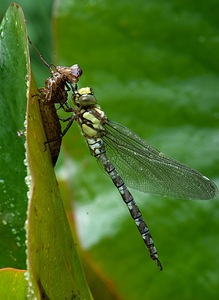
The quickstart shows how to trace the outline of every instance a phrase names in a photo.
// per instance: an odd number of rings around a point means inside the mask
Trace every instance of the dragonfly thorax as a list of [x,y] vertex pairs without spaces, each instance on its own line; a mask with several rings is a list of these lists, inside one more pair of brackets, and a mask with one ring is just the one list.
[[80,125],[84,136],[86,137],[84,138],[96,138],[101,137],[105,134],[105,130],[103,126],[105,124],[109,121],[108,120],[105,114],[97,104],[97,101],[95,96],[91,87],[83,87],[75,92],[73,95],[73,100],[75,104],[77,107],[77,109],[75,109],[75,114],[76,112],[75,118]]
[[89,138],[100,136],[102,136],[105,131],[103,125],[106,120],[106,117],[103,111],[102,111],[98,108],[95,107],[87,110],[82,109],[81,111],[81,115],[82,117],[80,122],[83,133],[83,134]]

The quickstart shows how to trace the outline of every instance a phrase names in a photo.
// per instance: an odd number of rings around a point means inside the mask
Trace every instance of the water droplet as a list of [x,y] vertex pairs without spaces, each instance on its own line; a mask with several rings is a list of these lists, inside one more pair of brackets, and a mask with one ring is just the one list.
[[30,189],[31,185],[31,176],[27,175],[25,178],[25,182],[28,188]]
[[19,242],[18,242],[15,244],[19,247],[21,247],[21,243]]
[[22,130],[21,130],[17,131],[18,138],[19,137],[25,136],[24,135],[24,131]]
[[28,165],[27,160],[25,157],[24,161],[24,165],[27,166]]
[[11,228],[13,229],[11,230],[13,234],[17,234],[17,230],[15,228]]

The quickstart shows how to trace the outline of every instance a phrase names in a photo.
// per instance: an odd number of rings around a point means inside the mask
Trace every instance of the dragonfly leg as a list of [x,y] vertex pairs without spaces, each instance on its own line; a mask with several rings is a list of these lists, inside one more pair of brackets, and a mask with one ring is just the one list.
[[45,142],[44,143],[45,150],[43,151],[46,151],[46,144],[56,141],[63,138],[63,137],[67,132],[73,123],[73,122],[75,118],[75,116],[73,115],[68,118],[67,119],[63,119],[63,121],[69,121],[67,125],[61,134],[56,138],[52,140],[48,140]]

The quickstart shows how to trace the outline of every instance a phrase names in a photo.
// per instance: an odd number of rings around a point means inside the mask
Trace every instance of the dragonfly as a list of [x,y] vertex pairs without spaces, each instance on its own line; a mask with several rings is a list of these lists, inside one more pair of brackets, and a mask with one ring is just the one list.
[[56,66],[53,64],[49,65],[46,61],[32,42],[28,36],[29,43],[30,43],[45,66],[49,69],[50,73],[50,77],[45,80],[45,87],[38,89],[40,93],[40,97],[42,98],[44,102],[49,103],[59,103],[63,108],[63,104],[67,103],[68,96],[67,92],[71,90],[70,86],[76,85],[83,72],[79,65],[75,64],[69,67],[63,66]]
[[38,97],[39,106],[42,119],[43,125],[47,140],[50,140],[49,147],[51,155],[53,166],[55,166],[59,155],[62,139],[56,139],[56,137],[61,135],[62,131],[61,130],[60,118],[59,118],[55,104],[59,104],[65,111],[68,111],[68,91],[70,91],[71,87],[74,87],[83,73],[81,69],[78,64],[75,64],[70,67],[61,66],[49,65],[32,42],[28,36],[29,42],[32,46],[40,58],[44,65],[48,68],[50,72],[50,76],[45,81],[45,86],[42,88],[38,88],[39,94],[32,95]]
[[[62,139],[56,139],[56,137],[61,135],[62,131],[62,130],[59,117],[55,106],[53,103],[42,101],[42,98],[38,95],[36,95],[38,98],[39,107],[43,125],[45,134],[47,140],[51,140],[50,144],[49,142],[49,147],[53,166],[55,166],[58,158],[61,146]],[[45,149],[46,151],[46,146]]]
[[104,170],[109,176],[118,190],[131,215],[134,220],[136,225],[149,252],[150,256],[156,263],[160,270],[162,270],[162,265],[159,259],[156,247],[148,227],[132,195],[127,186],[143,192],[182,199],[195,199],[206,200],[213,199],[219,191],[215,183],[194,169],[174,159],[168,157],[143,140],[135,133],[126,127],[118,123],[109,120],[99,105],[91,87],[83,87],[78,90],[73,88],[72,101],[73,99],[72,115],[66,119],[68,123],[62,134],[62,136],[66,133],[74,121],[78,123],[89,148],[91,155],[95,157]]

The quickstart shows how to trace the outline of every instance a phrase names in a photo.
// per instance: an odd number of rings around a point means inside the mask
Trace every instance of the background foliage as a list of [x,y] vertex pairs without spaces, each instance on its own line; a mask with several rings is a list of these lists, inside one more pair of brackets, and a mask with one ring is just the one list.
[[[76,62],[82,67],[84,74],[78,85],[89,85],[93,87],[99,102],[109,118],[126,125],[163,152],[188,164],[219,183],[218,151],[219,143],[218,123],[219,115],[218,69],[219,37],[218,32],[217,1],[184,2],[176,1],[113,1],[106,0],[98,1],[41,1],[28,3],[24,1],[17,1],[22,7],[26,16],[29,35],[47,61],[60,65],[71,65]],[[117,192],[110,181],[98,167],[94,159],[90,156],[77,126],[73,126],[64,139],[62,152],[56,169],[69,218],[73,210],[81,245],[86,250],[85,269],[89,263],[96,274],[90,272],[88,276],[95,299],[103,299],[100,277],[112,291],[111,298],[138,299],[165,299],[169,298],[186,299],[218,299],[219,240],[217,229],[219,224],[218,199],[211,201],[180,201],[134,192],[135,197],[148,223],[156,244],[164,270],[160,273],[149,257],[139,235]],[[37,57],[33,55],[34,71],[37,75],[37,80],[40,86],[49,73]],[[1,5],[1,14],[7,7],[9,2],[3,1]]]

